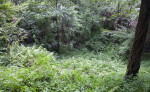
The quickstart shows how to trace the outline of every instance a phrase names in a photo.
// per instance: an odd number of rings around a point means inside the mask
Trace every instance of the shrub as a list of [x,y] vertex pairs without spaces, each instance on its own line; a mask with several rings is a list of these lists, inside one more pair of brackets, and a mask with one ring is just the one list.
[[13,8],[13,4],[10,2],[6,2],[2,1],[4,2],[0,3],[0,27],[3,27],[6,23],[11,21],[14,16],[15,12]]
[[20,18],[18,18],[17,14],[19,10],[21,10],[21,8],[20,8],[21,6],[14,6],[12,2],[4,0],[2,0],[2,2],[0,4],[0,44],[3,44],[0,47],[0,53],[2,54],[9,50],[9,45],[15,45],[19,42],[20,42],[26,37],[26,33],[24,29],[18,27],[17,25],[20,20]]
[[47,51],[43,48],[41,46],[39,47],[35,46],[31,47],[26,47],[22,45],[20,46],[13,46],[11,47],[7,57],[9,57],[9,60],[6,62],[4,57],[4,60],[2,60],[2,64],[4,65],[11,66],[26,67],[30,67],[34,65],[46,64],[50,64],[49,63],[54,61],[54,57],[53,57],[52,53],[51,53]]
[[76,30],[82,25],[79,24],[77,14],[78,12],[75,10],[76,6],[73,6],[75,5],[69,3],[65,3],[65,4],[69,4],[69,7],[64,5],[63,2],[57,2],[61,5],[56,9],[55,3],[54,5],[53,2],[48,2],[38,1],[40,2],[35,1],[31,1],[27,3],[22,13],[21,14],[22,18],[19,24],[18,25],[22,28],[26,29],[27,31],[33,39],[37,44],[44,44],[47,46],[48,44],[50,48],[48,48],[48,50],[53,48],[54,46],[56,49],[58,42],[60,46],[63,42],[64,43],[72,44],[73,40],[73,39],[70,38],[75,35],[75,33],[79,31],[80,30]]
[[103,51],[103,52],[108,54],[109,52],[110,56],[112,56],[117,58],[122,57],[126,57],[130,52],[130,46],[131,48],[134,33],[130,28],[130,32],[125,31],[125,30],[122,32],[118,31],[114,31],[105,29],[100,29],[100,31],[90,35],[90,39],[87,41],[86,41],[84,46],[90,50],[97,52]]

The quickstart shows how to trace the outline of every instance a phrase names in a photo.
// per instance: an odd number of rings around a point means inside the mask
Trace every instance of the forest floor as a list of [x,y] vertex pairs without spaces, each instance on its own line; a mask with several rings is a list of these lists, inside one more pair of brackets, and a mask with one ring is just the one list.
[[[3,92],[51,92],[104,92],[149,92],[150,90],[150,60],[144,57],[144,59],[141,66],[138,77],[136,77],[134,81],[129,83],[128,83],[124,81],[124,77],[126,70],[126,66],[127,62],[119,60],[120,59],[111,59],[109,55],[103,53],[99,53],[95,54],[92,52],[71,51],[64,53],[60,55],[54,55],[55,59],[48,66],[47,63],[41,63],[49,57],[43,57],[43,59],[40,58],[41,61],[39,66],[38,64],[30,67],[19,67],[14,65],[10,66],[0,66],[0,91]],[[39,59],[39,57],[34,57],[34,59],[37,58]],[[40,55],[44,56],[44,53]]]

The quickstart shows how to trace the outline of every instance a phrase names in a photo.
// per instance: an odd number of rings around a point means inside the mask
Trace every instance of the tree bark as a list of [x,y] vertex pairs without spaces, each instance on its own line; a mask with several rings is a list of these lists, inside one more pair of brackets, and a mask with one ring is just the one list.
[[147,53],[150,52],[150,27],[149,27],[146,38],[145,44],[144,48],[143,53]]
[[[56,22],[57,28],[56,29],[57,33],[56,38],[57,42],[57,46],[56,51],[59,52],[60,46],[60,35],[59,37],[60,34],[58,28],[58,20],[57,11],[56,14]],[[56,9],[58,12],[58,8],[57,10],[58,6],[58,0],[56,0]]]
[[140,67],[141,58],[145,42],[147,33],[148,31],[149,24],[150,12],[150,0],[141,0],[140,12],[137,26],[136,27],[135,35],[133,44],[132,46],[130,55],[127,67],[126,77],[132,76],[132,77],[137,75],[138,71],[139,71]]

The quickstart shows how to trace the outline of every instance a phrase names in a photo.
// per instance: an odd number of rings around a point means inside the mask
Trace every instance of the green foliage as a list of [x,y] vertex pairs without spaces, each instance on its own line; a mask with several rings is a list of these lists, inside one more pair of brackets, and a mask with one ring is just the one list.
[[[130,21],[135,20],[137,17],[139,6],[139,1],[137,0],[133,1],[129,0],[125,0],[121,1],[117,0],[115,1],[109,0],[109,2],[102,0],[104,1],[90,0],[76,0],[78,1],[70,0],[62,0],[57,2],[57,6],[55,0],[51,0],[51,2],[47,1],[48,0],[42,1],[43,0],[36,1],[32,0],[34,1],[29,1],[22,6],[23,9],[20,11],[20,15],[22,18],[18,25],[20,27],[25,29],[30,36],[33,41],[31,42],[35,42],[39,44],[44,44],[48,49],[49,50],[53,49],[54,50],[58,47],[58,43],[62,46],[66,44],[68,44],[73,47],[75,45],[79,46],[84,44],[86,46],[92,48],[91,50],[101,51],[107,47],[108,43],[112,41],[112,42],[116,41],[121,43],[120,39],[124,41],[124,40],[117,35],[116,36],[112,36],[111,41],[109,38],[109,34],[111,31],[114,35],[113,31],[118,32],[120,33],[118,34],[130,34],[125,30],[129,30],[129,26],[134,26],[130,24]],[[104,30],[109,30],[109,33],[107,33],[101,31],[106,31]],[[94,44],[89,44],[92,42]],[[99,32],[100,29],[101,32]]]
[[0,27],[5,26],[3,25],[7,23],[5,22],[10,22],[14,16],[14,11],[13,6],[11,2],[7,2],[3,3],[0,3]]
[[[105,29],[100,29],[100,31],[92,34],[90,36],[91,39],[85,42],[85,48],[86,48],[91,51],[100,52],[106,53],[112,57],[113,58],[120,58],[127,59],[128,56],[130,52],[130,47],[131,47],[134,35],[134,33],[130,28],[130,32],[126,32],[125,30],[122,32],[118,31],[114,31]],[[83,49],[84,51],[84,48]]]
[[[22,20],[20,21],[19,26],[27,30],[27,32],[32,34],[33,35],[32,37],[36,43],[54,45],[56,45],[58,41],[58,39],[60,43],[65,41],[61,39],[63,38],[69,42],[69,43],[72,41],[71,38],[75,33],[76,32],[80,31],[78,30],[81,25],[78,23],[78,19],[77,14],[78,13],[75,9],[76,5],[75,7],[74,5],[69,7],[62,5],[65,3],[59,2],[58,8],[56,10],[56,6],[52,3],[54,2],[40,2],[32,1],[28,3],[24,9],[24,10],[21,15],[23,16]],[[64,35],[63,33],[64,31]]]
[[[1,78],[1,85],[2,90],[8,90],[13,92],[14,91],[31,91],[40,90],[43,88],[39,89],[38,86],[39,86],[45,84],[45,85],[49,82],[51,81],[51,77],[54,75],[50,72],[52,70],[54,74],[53,68],[54,70],[52,63],[55,61],[53,56],[52,53],[51,53],[47,51],[41,47],[34,46],[32,47],[26,47],[22,45],[22,46],[11,47],[10,49],[9,56],[9,60],[6,55],[1,61],[2,65],[6,65],[9,67],[5,70],[7,71],[3,71],[3,74],[1,74],[1,77],[3,76],[4,77],[5,75],[5,78]],[[41,84],[38,83],[41,81],[43,81],[43,83]],[[11,73],[13,75],[6,76]],[[34,88],[30,88],[31,85]],[[8,60],[10,61],[5,61]],[[1,70],[0,72],[1,73]],[[35,82],[37,83],[34,83]]]
[[86,47],[90,50],[96,51],[97,52],[102,51],[108,46],[108,42],[109,42],[111,37],[109,36],[110,35],[105,32],[99,32],[101,31],[97,32],[92,35],[91,34],[91,39],[87,41],[86,40],[85,47]]
[[4,35],[3,31],[4,33],[3,29],[0,29],[0,45],[1,43],[0,50],[0,54],[2,54],[3,50],[4,52],[7,46],[7,42],[8,42],[6,35],[5,37]]
[[55,59],[51,56],[53,55],[47,51],[40,46],[40,47],[35,46],[31,47],[26,47],[22,45],[21,46],[17,46],[11,47],[9,52],[8,56],[5,57],[9,57],[9,62],[5,62],[5,60],[3,60],[2,65],[12,66],[13,65],[20,67],[30,67],[34,65],[47,64],[50,62],[51,62]]
[[[20,5],[15,6],[10,2],[6,2],[6,0],[0,0],[0,44],[2,44],[0,49],[0,53],[4,55],[0,56],[0,91],[9,92],[75,92],[100,92],[148,92],[150,84],[149,62],[144,61],[140,71],[139,76],[135,78],[133,82],[126,83],[123,79],[125,74],[126,68],[125,62],[121,62],[121,58],[130,54],[129,50],[132,43],[133,35],[132,26],[130,21],[136,20],[139,10],[140,0],[105,0],[58,0],[57,4],[55,0],[28,0],[24,3],[20,3]],[[30,43],[36,42],[34,43],[42,45],[41,47],[36,45],[27,47],[23,45],[20,45],[20,43],[28,40],[34,40]],[[54,55],[42,47],[45,47],[49,50],[56,50],[58,42],[61,45],[59,55]],[[74,47],[83,51],[74,50],[73,47]],[[3,54],[7,51],[8,53]]]
[[[18,60],[18,62],[16,62],[10,66],[4,67],[6,66],[0,66],[0,90],[2,91],[21,92],[19,91],[31,92],[35,91],[36,92],[50,91],[54,92],[67,91],[73,92],[71,91],[88,91],[93,92],[91,91],[120,92],[135,92],[139,91],[144,92],[148,92],[149,88],[149,80],[150,82],[149,70],[150,68],[147,66],[150,62],[146,62],[142,65],[139,77],[136,78],[134,82],[126,83],[123,79],[125,73],[126,65],[117,60],[114,60],[110,59],[110,56],[100,53],[95,54],[90,52],[86,52],[86,53],[79,51],[65,53],[60,56],[55,60],[53,55],[40,47],[35,46],[31,47],[26,47],[22,46],[20,47],[13,47],[12,50],[16,52],[14,56],[14,52],[12,52],[11,57],[12,55],[14,61]],[[18,66],[19,63],[23,65],[22,61],[24,60],[20,60],[20,55],[24,55],[23,59],[26,59],[26,61],[29,61],[32,65],[29,67],[22,67]],[[33,64],[32,60],[33,61],[35,61],[36,59],[36,64]],[[29,57],[28,59],[24,57]],[[22,54],[25,53],[27,54]]]
[[14,6],[13,3],[12,4],[9,0],[8,2],[4,0],[3,3],[0,3],[0,44],[3,44],[0,47],[0,53],[3,54],[7,51],[8,51],[9,47],[9,45],[15,45],[19,44],[17,43],[24,40],[23,39],[26,37],[26,33],[24,29],[18,27],[17,25],[20,20],[20,18],[15,18],[17,17],[16,12],[17,14],[20,9],[21,11],[20,6]]
[[8,52],[10,46],[13,45],[14,46],[15,45],[19,45],[19,42],[23,41],[24,38],[26,38],[26,33],[24,29],[16,27],[15,25],[9,24],[10,25],[6,24],[8,25],[0,29],[0,44],[2,44],[0,47],[0,53],[2,54]]
[[123,33],[116,32],[112,32],[111,34],[111,38],[113,39],[108,40],[111,42],[107,42],[110,44],[106,46],[108,47],[105,48],[105,52],[109,53],[110,54],[114,55],[113,58],[117,58],[128,59],[128,55],[130,54],[130,49],[133,41],[134,33],[135,32],[127,33],[121,32]]

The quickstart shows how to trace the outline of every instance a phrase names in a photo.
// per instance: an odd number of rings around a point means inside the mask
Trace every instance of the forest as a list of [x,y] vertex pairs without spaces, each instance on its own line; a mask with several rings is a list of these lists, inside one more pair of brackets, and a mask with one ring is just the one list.
[[0,92],[150,92],[150,0],[0,0]]

